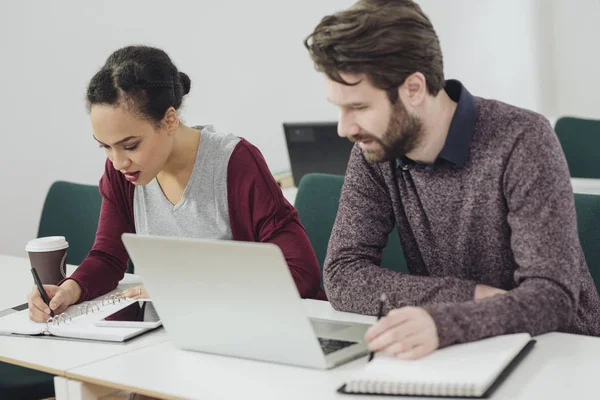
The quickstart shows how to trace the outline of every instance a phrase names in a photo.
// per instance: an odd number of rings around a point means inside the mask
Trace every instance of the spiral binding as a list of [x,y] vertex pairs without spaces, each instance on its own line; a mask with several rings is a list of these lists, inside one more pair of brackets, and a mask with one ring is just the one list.
[[470,383],[459,384],[455,383],[446,383],[442,384],[430,383],[402,382],[395,382],[375,380],[357,380],[350,382],[347,386],[347,391],[351,393],[374,394],[425,396],[438,396],[469,397],[476,396],[477,392],[476,384]]
[[126,299],[123,294],[119,292],[109,296],[104,297],[101,302],[102,306],[111,304],[115,304],[120,302],[126,300]]
[[45,324],[46,326],[45,334],[50,334],[50,326],[58,326],[62,324],[66,324],[72,322],[73,317],[91,314],[100,311],[103,306],[112,304],[116,304],[126,300],[122,292],[103,297],[101,301],[93,302],[89,302],[82,304],[77,307],[77,314],[72,315],[65,312],[53,317],[48,318]]

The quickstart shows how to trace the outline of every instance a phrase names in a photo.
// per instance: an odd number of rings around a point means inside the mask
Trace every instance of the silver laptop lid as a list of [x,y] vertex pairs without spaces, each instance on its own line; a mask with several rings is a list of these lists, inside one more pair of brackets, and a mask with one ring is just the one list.
[[124,234],[122,238],[127,250],[135,265],[135,272],[140,275],[171,339],[177,347],[211,353],[320,368],[326,368],[325,358],[301,302],[300,297],[281,250],[274,244],[190,239]]

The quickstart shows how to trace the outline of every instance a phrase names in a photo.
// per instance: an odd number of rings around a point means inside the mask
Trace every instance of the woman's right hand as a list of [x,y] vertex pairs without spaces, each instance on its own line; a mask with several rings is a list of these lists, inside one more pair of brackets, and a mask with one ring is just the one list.
[[65,311],[67,307],[75,303],[79,300],[82,291],[78,283],[73,280],[66,280],[61,286],[51,285],[43,285],[50,301],[49,306],[45,304],[39,292],[38,287],[34,285],[31,291],[28,295],[29,316],[31,320],[38,322],[46,322],[50,316],[50,308],[57,315]]

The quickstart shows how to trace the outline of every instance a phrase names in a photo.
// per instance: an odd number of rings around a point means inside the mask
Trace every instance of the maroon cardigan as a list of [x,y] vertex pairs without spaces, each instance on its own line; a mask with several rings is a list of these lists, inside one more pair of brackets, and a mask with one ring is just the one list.
[[[229,161],[227,175],[227,194],[231,230],[234,240],[242,241],[274,243],[281,248],[301,297],[326,299],[320,285],[320,271],[317,259],[306,233],[299,220],[296,209],[284,198],[279,187],[273,178],[261,153],[257,148],[242,138],[232,153]],[[134,185],[126,180],[120,172],[114,169],[111,160],[106,160],[104,176],[100,180],[99,189],[103,198],[98,228],[93,248],[69,279],[73,279],[81,286],[82,294],[79,301],[85,301],[102,295],[115,288],[124,275],[127,267],[128,255],[121,240],[122,232],[134,233],[135,229],[133,209]]]

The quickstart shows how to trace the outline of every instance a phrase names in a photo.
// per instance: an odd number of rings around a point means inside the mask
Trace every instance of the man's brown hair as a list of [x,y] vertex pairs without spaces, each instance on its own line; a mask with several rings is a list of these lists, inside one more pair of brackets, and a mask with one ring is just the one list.
[[425,76],[428,93],[435,96],[444,86],[443,61],[438,37],[429,19],[413,0],[361,0],[349,9],[324,17],[315,29],[304,42],[315,64],[317,70],[325,73],[331,80],[347,85],[351,85],[341,77],[340,73],[365,74],[374,86],[387,91],[391,102],[395,103],[398,98],[398,87],[402,85],[407,77],[416,72],[421,72]]

